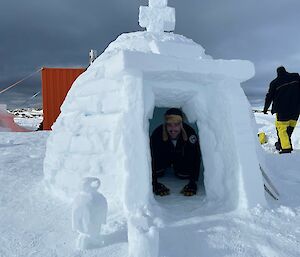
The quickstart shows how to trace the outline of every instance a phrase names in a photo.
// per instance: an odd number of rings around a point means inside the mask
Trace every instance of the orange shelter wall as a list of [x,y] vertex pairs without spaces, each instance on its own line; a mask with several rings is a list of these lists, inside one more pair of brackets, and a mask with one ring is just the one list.
[[83,73],[87,69],[81,68],[42,68],[42,87],[43,109],[43,130],[50,130],[52,125],[56,120],[60,113],[60,108],[67,94],[73,83],[79,75]]

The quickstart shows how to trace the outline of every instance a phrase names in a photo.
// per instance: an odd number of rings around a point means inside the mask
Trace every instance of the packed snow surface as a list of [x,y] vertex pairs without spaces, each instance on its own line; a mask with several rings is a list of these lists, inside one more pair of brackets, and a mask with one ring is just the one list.
[[[299,173],[300,161],[300,126],[296,128],[292,138],[295,151],[291,154],[279,155],[275,150],[276,133],[274,126],[274,116],[255,113],[258,130],[267,133],[268,143],[262,146],[268,174],[280,193],[280,201],[274,201],[266,194],[269,207],[258,206],[246,212],[238,211],[220,214],[207,213],[199,208],[199,202],[204,204],[206,200],[205,196],[201,193],[195,197],[187,198],[181,196],[178,192],[184,182],[165,178],[164,182],[171,187],[173,193],[169,196],[163,197],[156,197],[156,204],[168,211],[169,215],[160,217],[157,221],[160,235],[159,257],[199,257],[203,256],[216,257],[224,256],[257,257],[298,257],[300,253],[300,177]],[[105,257],[126,257],[128,250],[126,221],[120,213],[109,213],[107,223],[103,226],[102,231],[105,243],[102,248],[89,250],[76,250],[76,243],[77,233],[72,230],[71,204],[66,203],[54,198],[44,191],[43,178],[43,160],[45,153],[45,144],[50,132],[14,133],[2,132],[0,136],[1,161],[0,178],[0,256],[7,257],[17,256],[22,257],[37,256],[52,257],[56,256],[71,257],[90,257],[94,256]]]

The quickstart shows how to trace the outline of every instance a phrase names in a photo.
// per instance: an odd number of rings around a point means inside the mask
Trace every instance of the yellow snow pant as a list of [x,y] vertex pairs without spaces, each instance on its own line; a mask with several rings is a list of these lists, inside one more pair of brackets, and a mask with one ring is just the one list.
[[285,121],[280,121],[278,120],[278,116],[276,116],[276,119],[275,124],[278,134],[279,140],[281,144],[281,148],[284,149],[292,149],[291,140],[291,136],[292,132],[296,126],[297,122],[298,121],[293,119]]

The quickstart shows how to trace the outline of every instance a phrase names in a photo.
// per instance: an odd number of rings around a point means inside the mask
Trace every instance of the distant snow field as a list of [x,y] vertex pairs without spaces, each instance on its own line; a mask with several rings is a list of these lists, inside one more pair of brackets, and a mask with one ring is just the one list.
[[[263,146],[269,176],[280,193],[280,199],[276,201],[266,195],[269,208],[258,206],[246,212],[237,210],[229,213],[213,214],[199,210],[199,203],[205,203],[205,196],[200,194],[193,198],[187,198],[185,202],[179,201],[176,194],[156,199],[159,204],[170,210],[172,219],[167,220],[160,216],[160,234],[159,257],[218,257],[222,256],[259,257],[300,257],[300,125],[296,127],[292,138],[294,150],[292,154],[280,155],[275,151],[276,134],[274,123],[274,116],[255,113],[256,122],[258,131],[267,133],[268,142]],[[71,205],[60,201],[44,191],[43,181],[43,161],[49,132],[41,131],[26,133],[14,133],[6,132],[0,133],[1,166],[0,173],[0,257],[33,257],[37,256],[50,257],[83,257],[87,256],[112,257],[126,257],[128,251],[126,223],[124,217],[116,213],[109,213],[107,223],[103,228],[104,239],[105,243],[102,248],[83,251],[74,249],[77,235],[71,228]],[[42,117],[30,118],[20,118],[14,119],[18,124],[31,128],[36,128]],[[170,181],[177,187],[181,189],[181,182]],[[197,200],[197,207],[192,207]]]
[[36,130],[39,126],[43,119],[43,110],[37,109],[16,109],[8,112],[12,113],[15,117],[14,118],[15,123],[27,129],[32,130]]

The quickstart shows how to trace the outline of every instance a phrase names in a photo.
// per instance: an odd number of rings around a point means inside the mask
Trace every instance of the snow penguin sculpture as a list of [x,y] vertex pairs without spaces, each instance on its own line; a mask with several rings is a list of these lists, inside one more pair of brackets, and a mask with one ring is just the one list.
[[86,249],[98,247],[102,245],[103,243],[102,237],[100,233],[102,224],[106,224],[107,210],[108,208],[106,198],[102,194],[97,191],[100,186],[100,179],[93,177],[85,177],[82,181],[82,186],[81,190],[74,200],[72,208],[72,226],[73,230],[78,232],[79,236],[77,242],[77,249]]

